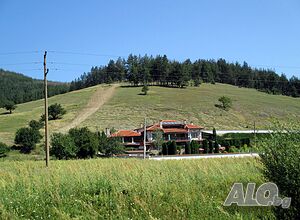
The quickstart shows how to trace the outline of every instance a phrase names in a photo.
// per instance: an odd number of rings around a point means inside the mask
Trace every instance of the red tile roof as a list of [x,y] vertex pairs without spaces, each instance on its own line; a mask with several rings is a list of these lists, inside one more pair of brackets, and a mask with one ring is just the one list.
[[121,130],[111,135],[111,137],[134,137],[141,136],[141,134],[137,132],[130,130]]
[[191,124],[186,124],[185,127],[189,129],[203,129],[204,127]]

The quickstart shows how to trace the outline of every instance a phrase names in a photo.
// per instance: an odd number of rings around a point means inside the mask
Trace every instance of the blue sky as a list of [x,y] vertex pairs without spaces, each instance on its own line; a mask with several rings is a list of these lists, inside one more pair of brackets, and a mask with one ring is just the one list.
[[[60,81],[70,81],[84,72],[89,71],[92,65],[103,65],[117,56],[126,56],[131,53],[145,55],[165,54],[170,58],[182,61],[187,58],[194,60],[199,58],[210,59],[224,58],[229,61],[248,62],[251,66],[271,68],[280,73],[284,72],[289,76],[295,75],[300,77],[300,12],[300,1],[266,0],[230,0],[226,1],[218,0],[196,1],[198,0],[154,0],[150,1],[134,0],[112,0],[108,1],[100,0],[87,0],[83,1],[75,0],[49,0],[45,1],[31,0],[0,0],[0,68],[21,72],[35,78],[42,78],[42,63],[31,63],[43,61],[43,50],[73,52],[71,53],[48,52],[49,70],[49,79]],[[97,56],[74,54],[78,52],[101,55]],[[17,53],[29,51],[39,51],[34,53]],[[7,54],[11,52],[18,52],[14,54]]]

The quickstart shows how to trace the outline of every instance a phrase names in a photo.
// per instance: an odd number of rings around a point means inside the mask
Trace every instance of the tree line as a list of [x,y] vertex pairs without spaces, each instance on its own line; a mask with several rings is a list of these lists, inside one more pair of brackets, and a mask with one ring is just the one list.
[[155,85],[173,87],[178,87],[182,88],[188,86],[192,82],[194,86],[199,86],[202,82],[209,83],[222,83],[229,84],[241,87],[252,88],[272,94],[280,94],[295,97],[300,97],[300,79],[294,76],[288,79],[285,74],[278,75],[275,71],[268,69],[251,68],[245,61],[243,64],[237,63],[230,63],[223,59],[214,60],[212,59],[209,60],[199,59],[193,62],[189,59],[182,62],[168,59],[166,55],[162,56],[159,55],[155,57],[151,56],[139,56],[130,54],[127,59],[119,58],[115,60],[110,60],[107,65],[101,66],[96,66],[91,68],[90,72],[82,74],[79,78],[71,82],[70,90],[76,90],[103,83],[107,83],[120,82],[124,81],[129,83],[134,86],[145,85]]
[[[0,108],[5,106],[7,104],[17,104],[35,100],[40,99],[44,97],[44,85],[42,80],[32,79],[34,78],[28,77],[14,72],[6,71],[0,68]],[[68,92],[70,87],[68,83],[49,82],[48,87],[48,96],[52,96]]]

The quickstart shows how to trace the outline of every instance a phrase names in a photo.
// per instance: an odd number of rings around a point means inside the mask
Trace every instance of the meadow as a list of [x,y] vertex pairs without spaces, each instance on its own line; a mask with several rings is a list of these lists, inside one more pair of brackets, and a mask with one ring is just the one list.
[[0,163],[0,219],[135,219],[269,219],[274,217],[270,208],[262,207],[226,207],[222,205],[233,183],[238,182],[246,183],[251,182],[261,184],[264,180],[261,174],[261,163],[253,158],[218,159],[170,161],[158,161],[131,159],[95,159],[75,161],[51,161],[50,168],[45,168],[43,161],[30,161],[18,162],[6,161]]
[[[141,87],[120,87],[116,89],[114,97],[95,113],[82,123],[82,126],[87,126],[92,129],[104,129],[107,127],[113,127],[117,129],[131,129],[139,127],[146,117],[149,124],[156,123],[161,119],[176,119],[181,120],[186,119],[190,122],[203,126],[207,129],[211,129],[214,127],[217,129],[240,129],[242,130],[253,129],[254,120],[258,129],[267,129],[274,118],[283,121],[290,119],[294,121],[300,121],[300,99],[278,95],[272,95],[257,91],[254,89],[240,88],[235,86],[223,84],[201,84],[201,87],[187,87],[186,89],[151,86],[148,95],[140,95],[141,91]],[[227,112],[214,106],[218,103],[218,98],[224,95],[230,97],[233,101],[233,108]]]

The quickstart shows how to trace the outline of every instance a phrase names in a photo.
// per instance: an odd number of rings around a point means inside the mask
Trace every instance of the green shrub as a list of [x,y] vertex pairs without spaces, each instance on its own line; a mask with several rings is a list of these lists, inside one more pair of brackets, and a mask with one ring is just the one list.
[[98,140],[97,135],[89,130],[88,128],[84,127],[82,128],[73,128],[69,130],[69,134],[72,139],[73,139],[77,149],[77,157],[80,158],[87,158],[94,157],[96,154],[98,150]]
[[163,143],[162,146],[162,154],[164,155],[168,155],[168,144],[167,143]]
[[0,158],[3,157],[7,156],[7,154],[10,150],[10,148],[4,143],[0,142]]
[[76,158],[78,149],[76,148],[74,140],[68,134],[54,133],[51,138],[51,152],[50,150],[51,155],[52,155],[59,159],[69,159]]
[[192,140],[190,145],[191,147],[191,153],[194,154],[199,154],[199,147],[200,147],[198,143],[196,141]]
[[168,142],[168,155],[176,155],[177,153],[177,146],[175,141],[171,141],[173,142]]
[[226,148],[227,153],[228,152],[231,153],[235,153],[239,151],[238,150],[235,146],[230,146],[228,149],[228,151],[227,150]]
[[66,111],[61,105],[61,104],[56,103],[51,105],[48,108],[49,121],[50,120],[54,120],[62,118],[62,114],[63,116],[66,112]]
[[203,140],[203,147],[202,145],[203,149],[203,153],[206,153],[204,154],[208,153],[208,141],[207,140]]
[[44,124],[43,121],[41,121],[31,120],[29,123],[29,127],[33,128],[31,129],[40,130],[42,127],[43,129]]
[[209,144],[209,150],[208,148],[209,152],[208,150],[209,153],[213,153],[214,149],[213,143],[210,139]]
[[191,154],[191,147],[189,142],[188,141],[185,145],[185,154]]
[[272,133],[271,137],[267,139],[262,140],[260,144],[262,153],[260,154],[262,163],[264,164],[264,175],[269,181],[274,182],[278,186],[281,197],[291,197],[291,205],[288,209],[284,209],[280,207],[274,207],[275,214],[278,219],[300,219],[300,149],[300,132],[299,134],[300,127],[298,126],[288,124],[284,126],[282,125],[276,125],[276,128],[271,130],[276,130],[276,133]]
[[217,141],[215,141],[214,144],[214,153],[219,153],[220,149],[219,151],[219,145]]
[[25,153],[29,153],[34,149],[35,149],[36,144],[39,143],[42,137],[39,131],[35,129],[25,127],[17,130],[15,137],[15,143],[19,145],[21,145],[21,152]]

